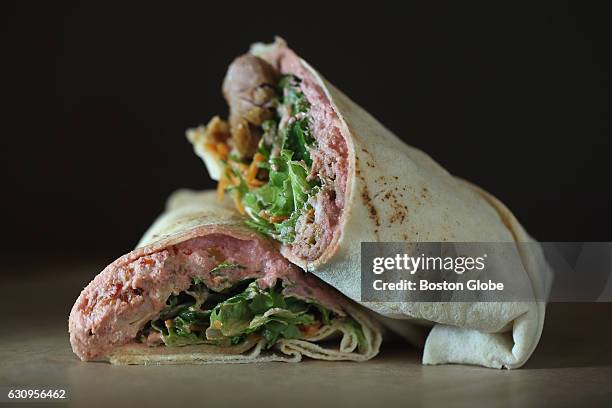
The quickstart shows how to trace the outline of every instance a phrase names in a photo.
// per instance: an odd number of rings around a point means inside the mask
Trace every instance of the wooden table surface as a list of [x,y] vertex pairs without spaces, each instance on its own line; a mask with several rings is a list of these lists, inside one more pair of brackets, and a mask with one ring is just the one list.
[[227,406],[282,407],[332,405],[338,407],[369,406],[489,406],[573,406],[580,403],[586,406],[612,406],[612,331],[610,327],[612,304],[549,304],[543,337],[535,353],[525,367],[517,370],[494,370],[469,366],[421,366],[420,351],[402,343],[384,344],[381,355],[366,363],[304,361],[298,364],[275,363],[244,365],[166,366],[114,366],[104,363],[83,363],[72,354],[68,340],[67,317],[71,306],[81,289],[107,261],[9,259],[3,265],[13,265],[2,271],[2,296],[3,324],[0,328],[0,386],[67,388],[69,405],[82,406],[164,405],[168,407],[182,406],[181,401],[195,402],[200,406],[222,407]]

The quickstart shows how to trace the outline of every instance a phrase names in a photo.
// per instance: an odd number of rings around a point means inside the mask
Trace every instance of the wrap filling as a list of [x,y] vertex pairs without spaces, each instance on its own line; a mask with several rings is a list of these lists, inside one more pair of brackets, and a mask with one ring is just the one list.
[[[307,339],[316,335],[320,328],[331,325],[340,326],[354,334],[361,349],[365,346],[365,339],[360,325],[349,316],[339,316],[314,300],[306,300],[291,296],[284,295],[282,283],[278,282],[275,286],[261,290],[254,280],[243,280],[228,290],[218,291],[210,290],[201,279],[195,277],[189,289],[169,297],[164,308],[157,318],[146,324],[139,336],[139,341],[150,346],[164,345],[172,347],[200,344],[209,344],[223,347],[240,344],[250,336],[255,335],[264,339],[266,348],[272,347],[281,339]],[[215,269],[240,267],[239,265],[223,264]]]
[[341,170],[346,168],[346,145],[337,126],[337,118],[330,104],[305,71],[290,73],[280,67],[278,69],[263,59],[247,53],[234,61],[229,68],[222,88],[230,110],[227,122],[216,116],[205,126],[188,131],[188,137],[198,151],[203,143],[203,160],[214,160],[220,168],[216,177],[218,181],[218,195],[221,200],[226,192],[231,192],[236,209],[248,218],[246,223],[251,227],[291,247],[293,252],[304,259],[317,259],[331,241],[343,206],[345,183]]
[[[282,257],[268,241],[254,234],[247,239],[215,233],[200,236],[145,254],[143,248],[138,249],[139,256],[127,262],[131,254],[117,260],[96,277],[83,291],[73,307],[69,321],[71,343],[76,354],[86,361],[123,352],[122,346],[135,346],[152,355],[166,352],[159,347],[179,349],[184,346],[206,345],[227,350],[229,354],[240,354],[256,345],[286,354],[282,349],[288,342],[303,341],[313,344],[337,338],[352,345],[339,347],[343,357],[353,352],[364,353],[371,349],[362,323],[347,313],[346,302],[336,292],[314,277],[301,271]],[[234,353],[235,349],[245,350]]]

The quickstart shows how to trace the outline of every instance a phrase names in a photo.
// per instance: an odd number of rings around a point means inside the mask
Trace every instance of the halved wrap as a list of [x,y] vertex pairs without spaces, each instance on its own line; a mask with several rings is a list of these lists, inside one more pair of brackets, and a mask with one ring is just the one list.
[[72,309],[69,320],[70,341],[74,352],[83,360],[108,360],[115,364],[157,364],[227,362],[300,361],[303,356],[327,360],[367,360],[377,355],[381,341],[380,328],[363,309],[314,276],[304,273],[281,256],[275,242],[245,227],[242,219],[213,199],[214,193],[197,194],[197,201],[189,195],[177,193],[169,200],[167,209],[145,234],[136,249],[118,259],[103,270],[81,293]]
[[[278,39],[273,44],[253,44],[250,52],[237,58],[230,66],[223,84],[223,92],[230,108],[228,121],[215,117],[208,124],[186,132],[195,151],[204,161],[211,177],[219,181],[219,195],[232,194],[237,210],[244,215],[247,225],[280,241],[283,255],[292,262],[313,273],[356,301],[360,301],[360,242],[533,242],[506,207],[489,194],[451,175],[424,153],[407,145],[327,81],[306,62],[289,49],[283,40]],[[412,302],[410,291],[402,302],[359,302],[367,307],[387,317],[408,320],[402,330],[411,330],[417,326],[433,327],[427,336],[423,360],[426,364],[449,363],[468,363],[494,367],[519,367],[528,359],[538,343],[544,320],[544,297],[550,282],[550,273],[539,246],[535,244],[524,248],[517,246],[506,255],[522,267],[517,279],[526,281],[533,291],[533,298],[518,302],[427,303]],[[493,265],[499,274],[516,273],[503,265]],[[393,326],[402,331],[396,321]]]

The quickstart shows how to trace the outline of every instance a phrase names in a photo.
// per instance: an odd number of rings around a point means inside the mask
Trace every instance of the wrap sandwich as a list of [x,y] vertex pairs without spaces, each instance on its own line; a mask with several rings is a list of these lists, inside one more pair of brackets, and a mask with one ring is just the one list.
[[156,364],[229,362],[300,361],[303,356],[319,359],[364,361],[374,357],[378,352],[381,341],[380,327],[360,307],[314,276],[305,273],[282,257],[275,242],[245,227],[242,220],[236,213],[214,199],[214,193],[198,193],[195,201],[191,195],[179,192],[169,199],[166,210],[145,234],[135,250],[121,257],[104,269],[81,293],[71,311],[69,321],[70,341],[74,352],[83,360],[106,360],[116,364]]
[[[418,332],[424,345],[424,364],[465,363],[511,368],[523,365],[538,344],[543,325],[546,294],[550,284],[550,272],[539,246],[528,235],[509,210],[494,197],[477,187],[453,176],[423,152],[406,144],[331,84],[287,46],[284,40],[277,38],[273,44],[254,44],[249,52],[235,59],[230,65],[223,83],[223,93],[229,107],[228,120],[215,117],[206,125],[186,131],[195,151],[203,160],[210,176],[218,182],[218,197],[229,194],[248,227],[274,238],[282,244],[281,253],[293,263],[316,275],[352,299],[387,317],[404,321],[389,321],[392,326],[418,343]],[[370,302],[360,299],[360,248],[362,242],[446,242],[497,242],[512,243],[505,257],[521,267],[518,273],[501,264],[491,266],[497,274],[515,274],[530,287],[530,298],[515,302],[413,302],[409,292],[402,301]]]

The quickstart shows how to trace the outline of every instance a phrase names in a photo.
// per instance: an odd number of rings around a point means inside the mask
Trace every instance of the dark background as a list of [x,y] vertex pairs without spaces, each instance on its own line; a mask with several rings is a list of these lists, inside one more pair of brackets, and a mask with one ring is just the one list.
[[166,196],[178,187],[203,188],[214,186],[184,137],[185,128],[207,122],[211,115],[227,113],[220,89],[226,66],[254,41],[271,41],[275,33],[284,37],[292,47],[349,96],[407,142],[429,153],[452,173],[481,185],[504,201],[537,239],[553,241],[612,241],[610,226],[612,147],[610,129],[610,7],[579,2],[548,7],[427,2],[394,8],[376,2],[366,7],[317,5],[307,2],[263,3],[247,8],[236,2],[225,2],[225,9],[213,8],[206,2],[179,5],[126,2],[55,3],[35,7],[25,2],[4,14],[3,65],[12,71],[5,77],[9,103],[3,136],[2,251],[5,255],[35,254],[54,255],[101,255],[113,258],[128,251],[162,209]]

